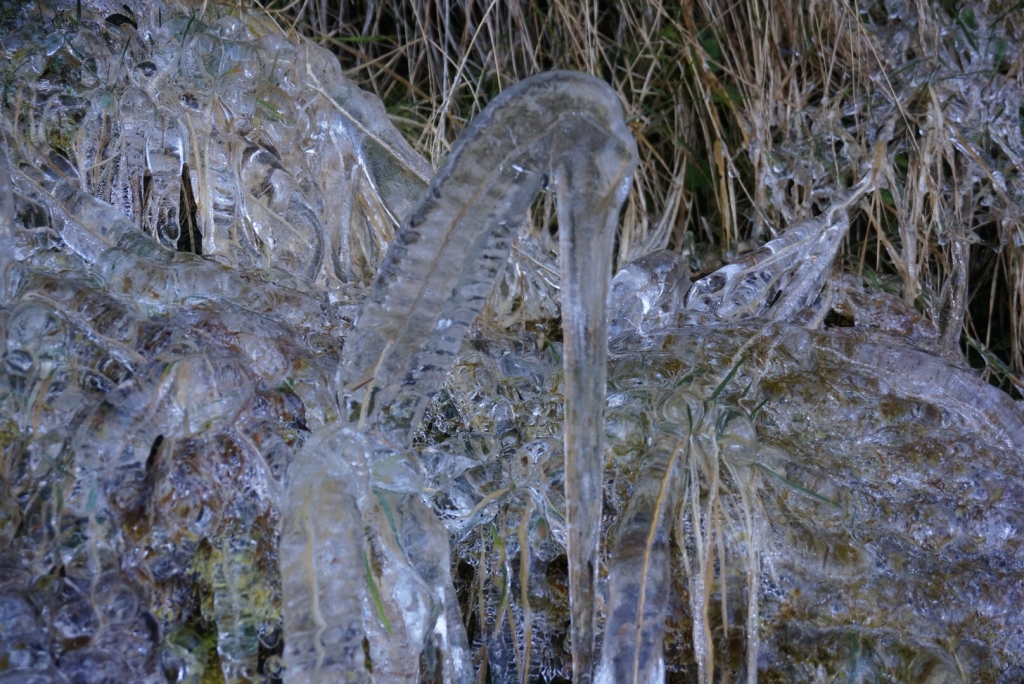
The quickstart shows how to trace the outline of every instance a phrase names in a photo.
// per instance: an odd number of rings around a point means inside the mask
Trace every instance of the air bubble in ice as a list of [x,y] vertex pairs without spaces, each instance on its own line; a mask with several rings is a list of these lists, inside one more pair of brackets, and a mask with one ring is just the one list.
[[752,422],[744,413],[734,410],[726,410],[719,419],[718,436],[718,446],[723,459],[736,466],[743,467],[752,465],[757,458],[758,450],[758,440],[756,430]]
[[676,427],[685,434],[690,434],[700,425],[704,415],[704,401],[688,390],[677,390],[672,392],[664,399],[659,412],[661,419],[670,425]]

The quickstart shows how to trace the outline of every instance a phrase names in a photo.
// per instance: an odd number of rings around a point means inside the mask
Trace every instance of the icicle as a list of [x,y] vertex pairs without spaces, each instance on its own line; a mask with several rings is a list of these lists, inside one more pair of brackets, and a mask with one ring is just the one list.
[[720,320],[767,316],[775,320],[790,321],[815,300],[826,281],[839,246],[849,226],[847,210],[872,188],[873,178],[869,175],[839,198],[822,215],[799,223],[777,238],[693,283],[686,298],[686,311],[698,313],[709,313]]
[[8,307],[13,293],[9,292],[9,272],[15,259],[13,222],[14,218],[14,196],[8,158],[4,146],[0,144],[0,244],[5,246],[0,251],[0,307]]
[[337,681],[372,682],[364,654],[363,600],[366,584],[362,517],[359,510],[366,507],[369,494],[366,450],[373,447],[357,433],[326,429],[314,436],[296,457],[289,471],[288,501],[286,506],[280,546],[285,642],[285,679],[290,684],[317,684]]

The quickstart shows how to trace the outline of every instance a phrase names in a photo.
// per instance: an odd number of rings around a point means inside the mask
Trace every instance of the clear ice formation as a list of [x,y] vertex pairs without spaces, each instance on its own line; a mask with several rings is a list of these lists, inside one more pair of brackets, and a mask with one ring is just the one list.
[[[347,83],[330,54],[285,36],[264,18],[155,2],[128,9],[119,3],[66,1],[14,8],[0,34],[4,83],[0,151],[0,682],[123,682],[434,681],[519,681],[594,674],[597,681],[658,682],[670,671],[694,681],[1024,681],[1023,423],[1019,405],[979,379],[949,349],[964,310],[953,294],[935,322],[830,264],[865,184],[835,198],[830,209],[694,283],[677,254],[657,251],[623,266],[608,289],[608,336],[602,331],[612,228],[633,154],[614,96],[587,77],[554,73],[509,89],[470,129],[421,200],[432,171],[391,126],[378,102]],[[520,293],[554,291],[506,255],[523,211],[547,183],[559,193],[564,337],[473,321],[484,297],[509,312],[494,279],[522,278]],[[551,333],[550,305],[520,304],[531,322]],[[830,310],[853,322],[851,327],[825,327]]]
[[0,154],[0,261],[4,372],[2,378],[4,492],[0,510],[0,575],[4,681],[198,681],[216,671],[226,682],[277,680],[282,670],[278,539],[286,470],[308,434],[339,415],[331,386],[340,344],[394,229],[433,173],[388,122],[381,104],[348,83],[329,52],[289,41],[264,16],[207,14],[155,1],[127,11],[120,3],[64,3],[20,7],[6,18],[2,36],[4,82],[21,84],[4,96]]
[[[653,402],[652,424],[628,504],[618,522],[609,565],[609,593],[599,683],[664,681],[663,641],[670,580],[670,540],[675,512],[676,538],[688,584],[698,682],[712,682],[715,669],[708,604],[715,552],[707,547],[722,530],[714,530],[728,479],[732,484],[731,523],[737,530],[739,564],[746,570],[746,663],[739,670],[750,683],[758,681],[758,607],[761,543],[756,518],[764,515],[756,490],[758,469],[784,480],[765,463],[776,454],[760,452],[754,416],[764,405],[750,409],[740,401],[722,401],[729,382],[747,383],[742,395],[759,395],[756,389],[778,373],[766,359],[780,351],[805,372],[815,368],[814,355],[848,373],[883,379],[885,393],[905,400],[939,405],[969,425],[984,426],[990,444],[1014,454],[1024,443],[1024,422],[1019,409],[1003,392],[980,384],[973,374],[934,355],[884,340],[840,334],[812,336],[808,329],[818,329],[833,300],[826,282],[849,223],[846,211],[870,188],[867,178],[817,218],[802,222],[776,239],[693,284],[688,291],[675,285],[676,274],[686,270],[677,254],[657,252],[626,265],[613,280],[609,309],[623,337],[613,342],[613,360],[644,359],[643,377],[657,377],[659,366],[688,355],[679,344],[701,327],[713,336],[696,343],[714,349],[713,334],[749,318],[758,325],[733,331],[741,345],[728,353],[711,383],[697,374],[666,373],[662,380],[677,376]],[[849,300],[865,298],[846,290],[847,309],[860,308]],[[680,290],[687,295],[684,305],[670,306]],[[762,366],[752,373],[742,368],[750,359]],[[934,328],[924,341],[938,343]],[[613,403],[624,404],[624,398],[613,395]],[[904,341],[914,339],[904,330]]]
[[690,287],[689,271],[679,254],[669,250],[660,250],[639,258],[625,265],[614,277],[609,291],[609,336],[614,337],[629,332],[642,332],[659,327],[676,315],[684,308],[686,296]]
[[[578,73],[552,72],[529,78],[498,95],[460,137],[447,161],[396,235],[346,340],[338,381],[343,417],[336,429],[340,439],[329,448],[309,446],[297,456],[290,475],[283,562],[287,681],[320,681],[359,669],[363,657],[359,626],[364,614],[357,596],[348,602],[351,609],[330,619],[321,615],[328,606],[338,611],[342,600],[322,601],[318,596],[334,597],[344,581],[364,593],[357,561],[361,547],[344,526],[320,530],[315,527],[328,518],[334,526],[349,514],[332,512],[338,501],[369,501],[367,494],[346,493],[360,477],[347,469],[335,472],[335,460],[375,463],[381,456],[361,446],[352,431],[376,434],[396,451],[407,449],[429,401],[439,390],[508,256],[517,231],[535,197],[550,182],[557,193],[562,270],[566,512],[574,681],[589,682],[592,674],[602,470],[602,444],[607,334],[605,311],[614,233],[636,162],[635,143],[627,130],[617,96],[602,81]],[[430,629],[438,632],[437,619],[447,617],[450,670],[444,673],[444,681],[464,681],[471,675],[467,648],[454,602],[454,589],[447,585],[445,602],[454,608],[437,612]],[[396,654],[408,663],[420,647],[416,642]],[[409,626],[424,619],[407,611],[403,621]],[[375,668],[392,660],[378,657],[370,641]],[[345,635],[347,644],[331,643],[336,633]],[[292,568],[292,558],[303,558],[301,571]],[[429,527],[430,512],[424,510],[421,526]],[[292,531],[303,528],[292,548]]]

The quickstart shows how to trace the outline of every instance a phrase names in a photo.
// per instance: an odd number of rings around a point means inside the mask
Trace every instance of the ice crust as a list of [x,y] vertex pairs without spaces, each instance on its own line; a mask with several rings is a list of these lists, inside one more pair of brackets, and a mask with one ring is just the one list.
[[[472,681],[485,666],[492,682],[553,679],[656,682],[679,670],[692,680],[895,681],[1018,681],[1024,678],[1022,413],[1017,403],[970,372],[948,344],[963,311],[952,304],[934,324],[901,302],[831,268],[853,206],[877,179],[833,195],[829,209],[693,283],[682,258],[665,250],[638,257],[611,279],[611,236],[635,155],[615,95],[591,78],[556,72],[508,89],[471,126],[437,176],[390,124],[380,103],[347,82],[330,53],[287,37],[260,15],[202,14],[170,2],[141,4],[59,2],[15,10],[0,33],[5,89],[0,154],[0,488],[0,682],[225,682]],[[549,278],[507,256],[524,211],[549,183],[559,200],[562,326],[555,319]],[[830,310],[853,320],[852,328],[824,328]],[[511,317],[511,291],[531,293]]]

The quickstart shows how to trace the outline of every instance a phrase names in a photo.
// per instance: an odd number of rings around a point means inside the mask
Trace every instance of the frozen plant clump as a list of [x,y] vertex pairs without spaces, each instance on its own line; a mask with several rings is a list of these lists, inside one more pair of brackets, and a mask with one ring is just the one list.
[[[0,682],[550,681],[655,682],[666,680],[1015,682],[1024,677],[1024,625],[1021,589],[1024,424],[1018,405],[966,368],[953,339],[962,326],[964,294],[953,286],[930,318],[833,266],[855,211],[889,178],[866,163],[849,189],[814,190],[824,208],[724,266],[692,279],[686,259],[670,250],[639,254],[612,279],[612,237],[637,156],[616,95],[592,77],[556,71],[507,88],[466,131],[436,175],[390,124],[379,102],[347,82],[330,54],[283,32],[264,16],[215,5],[50,2],[2,10],[0,134]],[[558,199],[559,249],[538,249],[518,229],[535,195],[551,187]],[[781,202],[782,171],[762,181],[761,193]]]
[[216,675],[227,681],[269,681],[283,673],[278,552],[285,473],[307,436],[339,415],[331,384],[344,335],[400,216],[407,212],[433,172],[388,122],[380,104],[345,81],[333,56],[314,46],[290,40],[264,16],[213,9],[205,15],[184,5],[67,2],[5,7],[1,35],[3,80],[0,215],[0,297],[4,368],[0,381],[3,458],[0,535],[4,677],[48,681],[196,681]]

